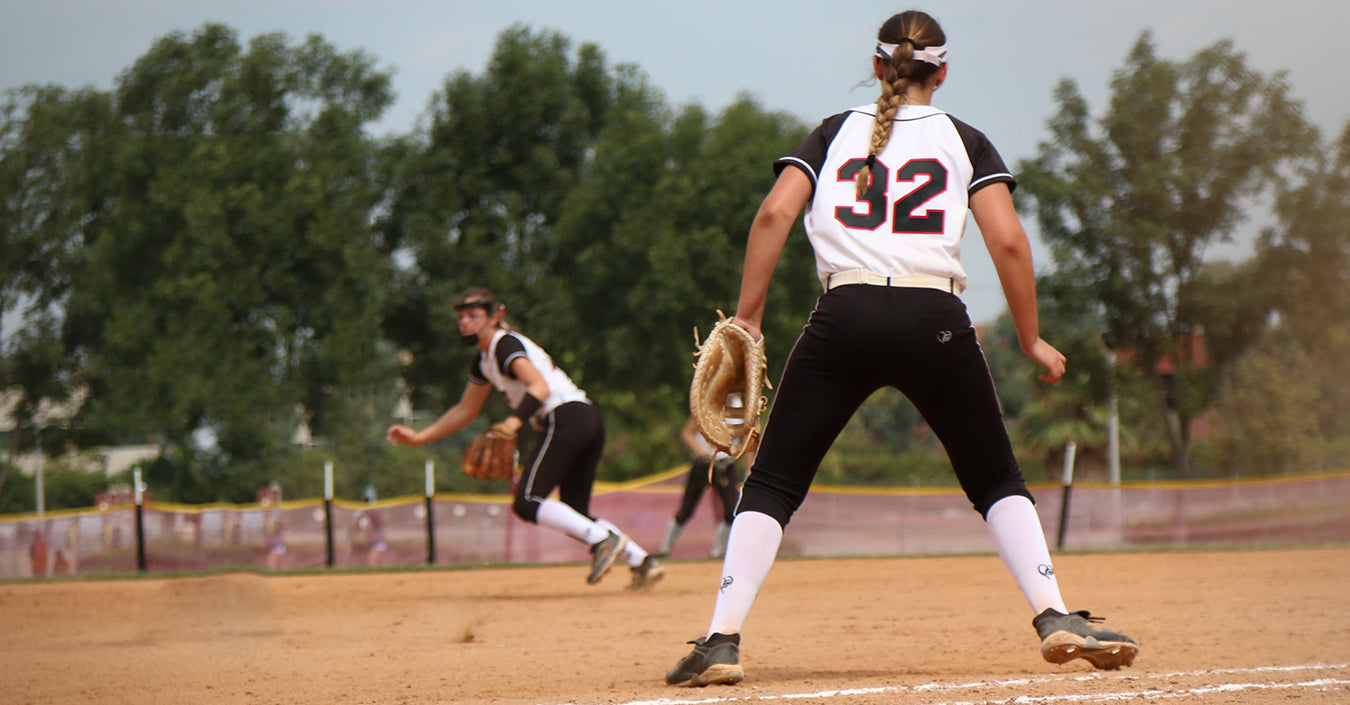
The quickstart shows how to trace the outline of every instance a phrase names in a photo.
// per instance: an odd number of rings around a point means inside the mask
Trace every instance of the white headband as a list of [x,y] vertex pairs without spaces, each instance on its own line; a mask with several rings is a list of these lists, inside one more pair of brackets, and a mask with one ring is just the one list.
[[[913,53],[913,58],[940,67],[946,60],[947,45],[937,46],[920,48],[916,46]],[[898,48],[899,44],[878,43],[876,49],[876,57],[891,61],[894,51]]]

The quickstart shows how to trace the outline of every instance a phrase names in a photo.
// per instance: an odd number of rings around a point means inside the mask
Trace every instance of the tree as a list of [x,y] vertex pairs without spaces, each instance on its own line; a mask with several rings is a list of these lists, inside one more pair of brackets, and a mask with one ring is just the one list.
[[[0,111],[0,252],[0,315],[19,313],[24,322],[17,332],[0,331],[0,390],[16,395],[11,415],[15,425],[7,450],[10,458],[29,450],[60,453],[80,441],[67,420],[55,421],[39,413],[46,406],[65,406],[74,400],[80,388],[78,372],[68,365],[61,337],[61,306],[72,287],[71,268],[80,251],[89,205],[97,201],[99,174],[91,166],[99,163],[97,155],[106,149],[105,133],[110,106],[106,96],[90,90],[72,92],[56,87],[31,86],[6,92]],[[10,465],[0,468],[1,506],[15,506],[15,493],[24,494],[24,484],[5,483]],[[25,509],[33,506],[29,497]]]
[[1233,476],[1296,472],[1324,469],[1323,438],[1318,422],[1326,413],[1322,390],[1324,382],[1294,337],[1281,335],[1277,331],[1257,344],[1233,366],[1230,383],[1224,387],[1215,405],[1220,426],[1215,435],[1216,465]]
[[1111,375],[1106,349],[1099,334],[1100,322],[1090,309],[1082,307],[1077,300],[1057,298],[1042,290],[1040,300],[1040,329],[1042,335],[1068,358],[1065,376],[1053,385],[1044,385],[1035,379],[1040,370],[1028,362],[1020,347],[1016,329],[1011,316],[1006,311],[981,331],[981,345],[997,387],[1001,406],[1009,422],[1009,430],[1018,456],[1041,461],[1048,470],[1061,460],[1065,444],[1070,440],[1077,444],[1084,459],[1099,452],[1104,457],[1105,420]]
[[[642,455],[669,452],[686,415],[695,326],[705,335],[716,320],[716,310],[734,313],[749,224],[774,178],[771,163],[805,137],[805,129],[793,118],[766,110],[744,96],[712,118],[698,106],[687,106],[671,122],[658,107],[634,94],[602,133],[553,233],[560,252],[548,274],[565,315],[547,316],[549,323],[568,322],[577,341],[575,363],[588,388],[605,397],[625,432],[625,444],[649,449]],[[773,292],[775,310],[765,327],[773,367],[780,367],[810,303],[818,293],[809,246],[803,236],[790,245]],[[800,276],[803,262],[811,273]]]
[[[795,119],[765,110],[745,96],[711,120],[699,107],[686,108],[668,129],[656,116],[625,115],[602,135],[556,230],[560,251],[576,255],[557,258],[552,275],[571,284],[562,289],[580,329],[594,332],[581,338],[586,347],[579,361],[587,376],[609,387],[667,398],[660,390],[668,390],[672,406],[687,394],[695,325],[704,333],[716,322],[715,310],[734,313],[748,226],[775,176],[769,165],[803,138],[806,130]],[[818,293],[809,246],[803,236],[790,246],[774,290],[777,309],[766,330],[775,353],[785,351],[801,327],[805,307]],[[800,276],[804,262],[812,274]]]
[[1336,141],[1321,153],[1325,155],[1310,167],[1299,183],[1282,193],[1276,203],[1278,225],[1265,231],[1258,247],[1259,275],[1272,308],[1278,312],[1289,339],[1297,341],[1311,366],[1317,371],[1323,402],[1319,424],[1326,438],[1350,437],[1350,367],[1343,352],[1350,348],[1350,123],[1346,124]]
[[1291,97],[1284,72],[1266,76],[1252,70],[1230,41],[1217,42],[1183,63],[1157,59],[1150,33],[1144,32],[1113,79],[1111,105],[1094,130],[1087,105],[1072,80],[1061,81],[1054,94],[1060,110],[1049,122],[1052,139],[1040,144],[1038,157],[1019,166],[1025,192],[1034,198],[1038,224],[1054,256],[1059,293],[1099,306],[1106,334],[1134,352],[1137,371],[1152,376],[1158,362],[1168,354],[1176,356],[1178,371],[1167,394],[1174,465],[1186,474],[1191,420],[1212,402],[1212,390],[1194,380],[1197,365],[1184,341],[1205,333],[1207,323],[1188,302],[1201,290],[1207,247],[1230,240],[1247,214],[1247,206],[1284,178],[1291,161],[1307,155],[1316,142],[1316,131],[1303,119],[1301,104]]
[[377,119],[392,100],[389,78],[362,52],[341,53],[314,35],[293,46],[281,33],[258,36],[245,49],[225,26],[208,24],[192,34],[167,34],[119,78],[112,95],[31,88],[20,131],[7,131],[4,175],[10,187],[5,213],[30,261],[45,264],[17,281],[32,294],[39,314],[60,321],[61,376],[89,393],[75,421],[83,428],[108,435],[149,434],[162,441],[166,464],[201,477],[175,480],[188,501],[251,499],[273,454],[284,449],[301,413],[323,426],[350,402],[354,388],[393,387],[393,376],[377,346],[382,283],[389,278],[390,264],[370,236],[369,219],[381,195],[373,176],[375,150],[362,126]]
[[[682,423],[693,352],[692,328],[714,323],[714,310],[733,308],[747,231],[756,208],[773,181],[772,162],[806,136],[800,122],[743,98],[713,117],[696,105],[672,112],[635,66],[608,66],[597,47],[582,44],[577,50],[562,36],[518,26],[503,32],[484,75],[453,74],[435,99],[429,130],[393,147],[406,161],[393,171],[393,197],[377,228],[403,266],[386,320],[389,337],[413,356],[403,373],[416,408],[444,408],[459,396],[470,354],[459,347],[452,304],[468,285],[490,286],[508,306],[508,317],[540,343],[605,408],[613,445],[624,447],[622,469],[607,458],[603,473],[647,472],[659,457],[679,458],[676,433]],[[785,276],[773,294],[802,307],[780,310],[773,344],[785,352],[818,288],[813,275]],[[802,237],[784,259],[792,274],[812,271],[809,246]]]
[[508,315],[528,323],[532,299],[551,296],[548,289],[534,286],[557,252],[547,244],[547,231],[557,223],[563,203],[627,79],[607,66],[599,47],[585,43],[573,53],[570,41],[556,32],[534,32],[520,24],[501,33],[484,76],[457,71],[434,97],[429,129],[398,144],[402,162],[391,171],[391,199],[376,228],[403,264],[385,325],[390,338],[414,356],[403,372],[415,405],[443,407],[458,398],[463,375],[446,372],[463,368],[469,360],[459,349],[453,306],[459,293],[469,286],[490,286],[508,306]]

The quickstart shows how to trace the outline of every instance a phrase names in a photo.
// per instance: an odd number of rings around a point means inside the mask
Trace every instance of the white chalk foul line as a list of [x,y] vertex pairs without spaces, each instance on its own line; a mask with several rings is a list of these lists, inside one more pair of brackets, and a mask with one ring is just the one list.
[[[811,698],[833,698],[863,695],[894,694],[931,694],[952,693],[975,688],[1027,686],[1072,681],[1135,681],[1165,678],[1225,675],[1254,675],[1262,673],[1309,671],[1333,671],[1350,669],[1350,664],[1310,664],[1306,665],[1219,669],[1107,677],[1097,673],[1066,677],[1043,677],[960,683],[930,683],[913,686],[885,686],[866,688],[822,690],[813,692],[772,695],[755,694],[702,698],[666,698],[625,702],[616,705],[709,705],[717,703],[787,701]],[[1183,688],[1124,690],[1097,693],[1037,696],[1019,695],[1003,699],[981,698],[978,703],[1007,703],[1013,705],[1032,705],[1046,703],[1112,702],[1138,698],[1159,700],[1256,690],[1323,688],[1350,685],[1350,679],[1323,677],[1291,683],[1231,683]],[[979,705],[972,701],[953,700],[929,705]],[[562,705],[579,705],[573,702]]]

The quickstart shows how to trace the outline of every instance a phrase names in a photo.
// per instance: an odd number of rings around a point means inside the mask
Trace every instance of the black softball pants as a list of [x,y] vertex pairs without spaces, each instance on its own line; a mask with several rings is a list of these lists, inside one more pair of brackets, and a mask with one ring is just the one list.
[[559,406],[547,415],[537,443],[523,465],[522,475],[516,485],[513,510],[522,519],[535,524],[539,505],[556,488],[559,492],[559,500],[590,519],[589,505],[598,466],[605,442],[605,430],[601,413],[592,405],[585,402],[570,402]]
[[739,493],[736,481],[735,462],[719,463],[717,467],[713,467],[711,482],[709,470],[713,463],[707,459],[695,459],[692,464],[686,480],[686,484],[680,505],[674,517],[676,523],[682,525],[688,522],[693,515],[705,489],[711,486],[717,496],[721,511],[721,520],[729,524],[732,520]]
[[1014,457],[993,383],[963,302],[955,295],[934,289],[846,285],[823,293],[788,359],[776,393],[758,453],[742,490],[737,512],[754,511],[770,515],[785,526],[804,499],[825,454],[861,404],[877,390],[887,385],[901,391],[914,405],[944,446],[961,486],[974,508],[984,516],[996,501],[1011,495],[1031,496]]

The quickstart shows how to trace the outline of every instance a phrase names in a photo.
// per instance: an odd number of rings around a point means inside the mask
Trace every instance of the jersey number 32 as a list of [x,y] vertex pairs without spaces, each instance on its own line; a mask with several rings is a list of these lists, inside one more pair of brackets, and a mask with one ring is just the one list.
[[[878,159],[873,165],[870,185],[858,200],[859,206],[838,206],[835,210],[835,217],[848,228],[875,230],[884,224],[890,215],[892,232],[899,234],[940,234],[944,232],[945,213],[942,209],[927,209],[924,205],[947,190],[948,170],[935,159],[916,159],[908,162],[895,173],[894,179],[897,185],[912,184],[911,188],[890,206],[888,193],[891,183],[890,169]],[[838,170],[838,181],[850,183],[867,162],[863,159],[850,159]]]

